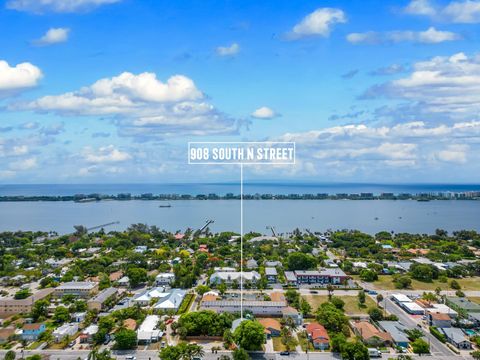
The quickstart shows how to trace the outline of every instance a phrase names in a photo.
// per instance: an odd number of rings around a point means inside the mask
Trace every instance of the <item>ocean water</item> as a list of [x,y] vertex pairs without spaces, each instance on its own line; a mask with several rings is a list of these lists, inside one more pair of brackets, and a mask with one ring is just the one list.
[[[0,185],[0,196],[11,195],[69,195],[98,193],[102,194],[115,195],[119,193],[130,193],[135,196],[143,193],[164,194],[188,194],[193,195],[215,193],[221,195],[228,193],[239,194],[239,183],[207,183],[205,184],[36,184],[32,185],[24,184],[14,184]],[[427,193],[450,192],[480,191],[480,184],[407,184],[331,183],[311,183],[245,182],[244,187],[244,192],[250,194],[258,193],[285,194],[326,193],[332,194],[341,193],[356,193],[367,192],[378,194],[383,192],[400,193]]]
[[[433,233],[438,227],[450,231],[465,229],[480,231],[480,201],[440,201],[420,202],[408,200],[402,201],[378,200],[371,201],[329,200],[244,200],[244,231],[255,231],[266,234],[270,233],[267,227],[272,226],[280,233],[289,232],[296,228],[314,231],[325,231],[329,229],[356,229],[373,234],[382,230],[398,232],[423,233]],[[206,220],[215,220],[210,228],[213,232],[226,231],[240,231],[240,202],[235,200],[197,201],[173,201],[170,208],[159,208],[160,201],[107,201],[87,203],[63,202],[0,202],[0,231],[31,230],[56,231],[62,234],[73,232],[73,225],[83,225],[91,227],[112,222],[120,222],[104,230],[123,230],[133,223],[144,223],[171,231],[183,231],[187,228],[197,229],[203,226]]]

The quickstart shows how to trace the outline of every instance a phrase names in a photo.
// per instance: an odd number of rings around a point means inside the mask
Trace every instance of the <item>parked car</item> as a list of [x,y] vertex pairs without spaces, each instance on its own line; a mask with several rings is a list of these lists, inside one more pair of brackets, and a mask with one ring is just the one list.
[[284,351],[280,352],[280,355],[285,356],[289,356],[290,354],[290,352],[288,351]]

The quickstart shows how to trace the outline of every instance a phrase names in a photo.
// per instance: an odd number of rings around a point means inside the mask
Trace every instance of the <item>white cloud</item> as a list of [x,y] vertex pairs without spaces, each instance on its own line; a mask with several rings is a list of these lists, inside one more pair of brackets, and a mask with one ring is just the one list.
[[439,151],[437,154],[438,159],[445,162],[459,163],[462,164],[467,162],[467,152],[469,148],[467,145],[458,144],[456,145],[450,145],[444,150]]
[[449,41],[453,41],[461,39],[460,35],[452,32],[436,30],[433,26],[427,29],[427,30],[418,32],[414,31],[402,31],[378,32],[371,31],[362,33],[351,33],[347,35],[346,40],[353,44],[375,44],[392,43],[409,42],[429,44],[434,44]]
[[253,117],[259,119],[271,119],[275,117],[279,116],[275,111],[268,107],[264,106],[255,110],[251,115]]
[[416,107],[420,114],[434,114],[456,118],[469,119],[477,119],[480,112],[480,55],[469,56],[459,53],[449,57],[440,56],[413,64],[412,71],[408,76],[385,83],[371,88],[366,92],[365,97],[376,97],[385,96],[402,99],[409,100],[411,105]]
[[309,14],[293,27],[292,31],[287,36],[292,39],[297,39],[305,37],[314,36],[328,37],[330,34],[334,25],[340,23],[347,23],[347,18],[345,14],[341,9],[331,8],[320,8]]
[[34,41],[34,44],[41,46],[53,45],[54,44],[65,42],[68,40],[70,29],[66,28],[51,28],[39,39]]
[[10,164],[9,169],[22,171],[29,170],[33,169],[37,167],[37,159],[34,157],[30,158],[15,161],[15,162]]
[[408,14],[419,15],[431,16],[435,16],[437,11],[434,7],[430,2],[429,0],[413,0],[405,7],[404,12]]
[[443,21],[455,23],[480,23],[480,1],[474,0],[452,1],[444,6],[438,6],[429,0],[412,0],[403,11],[408,14],[426,16],[438,21]]
[[190,78],[182,75],[171,76],[166,82],[159,81],[154,73],[142,73],[137,75],[126,72],[115,77],[100,79],[91,85],[80,88],[79,90],[58,95],[49,95],[27,103],[18,102],[9,106],[10,110],[31,110],[39,112],[52,112],[60,115],[85,116],[106,116],[114,119],[119,131],[120,135],[138,138],[139,140],[156,139],[183,134],[202,135],[225,134],[237,132],[240,123],[221,112],[205,100],[203,93],[198,89]]
[[409,180],[417,180],[420,173],[424,179],[431,179],[432,174],[441,174],[446,175],[452,171],[452,166],[461,166],[468,160],[471,164],[470,175],[477,173],[480,169],[476,162],[480,160],[480,121],[458,122],[450,124],[429,125],[423,122],[419,121],[388,126],[379,126],[362,124],[338,126],[323,129],[297,133],[288,133],[270,140],[275,141],[294,141],[297,145],[297,159],[302,163],[308,163],[311,169],[316,169],[316,176],[330,176],[363,179],[386,179],[404,177]]
[[42,77],[42,72],[38,67],[30,63],[26,62],[18,64],[15,66],[10,66],[6,61],[0,60],[0,95],[5,94],[7,95],[18,92],[25,89],[35,87]]
[[13,10],[29,12],[38,14],[42,14],[51,12],[58,13],[69,13],[89,11],[103,5],[113,4],[123,1],[121,0],[7,0],[6,7]]
[[233,56],[239,53],[240,51],[240,47],[237,43],[233,43],[229,46],[223,46],[217,47],[216,51],[217,55],[222,56]]
[[123,162],[132,159],[132,157],[129,153],[120,150],[116,148],[112,145],[108,145],[95,149],[88,147],[84,148],[83,153],[83,157],[86,162],[95,164]]

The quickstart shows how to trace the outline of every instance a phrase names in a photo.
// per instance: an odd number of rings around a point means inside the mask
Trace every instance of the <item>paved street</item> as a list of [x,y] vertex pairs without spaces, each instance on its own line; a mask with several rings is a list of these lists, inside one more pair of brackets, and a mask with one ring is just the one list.
[[[387,312],[391,313],[397,316],[402,323],[407,326],[411,328],[417,328],[420,323],[413,318],[392,301],[388,298],[385,298],[385,303]],[[456,355],[442,343],[428,332],[426,329],[424,329],[425,337],[430,344],[432,355],[437,356],[451,356]]]

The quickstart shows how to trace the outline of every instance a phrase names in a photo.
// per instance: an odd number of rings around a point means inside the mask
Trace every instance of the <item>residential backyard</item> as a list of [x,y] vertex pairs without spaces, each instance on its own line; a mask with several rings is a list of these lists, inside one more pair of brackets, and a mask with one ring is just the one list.
[[[358,298],[355,292],[352,292],[352,296],[342,296],[341,298],[345,303],[344,310],[347,315],[362,315],[367,314],[369,308],[376,307],[375,301],[368,296],[366,298],[366,302],[364,307],[360,307],[358,302]],[[312,307],[312,312],[315,312],[318,307],[323,303],[328,301],[328,295],[305,295],[303,296]]]

